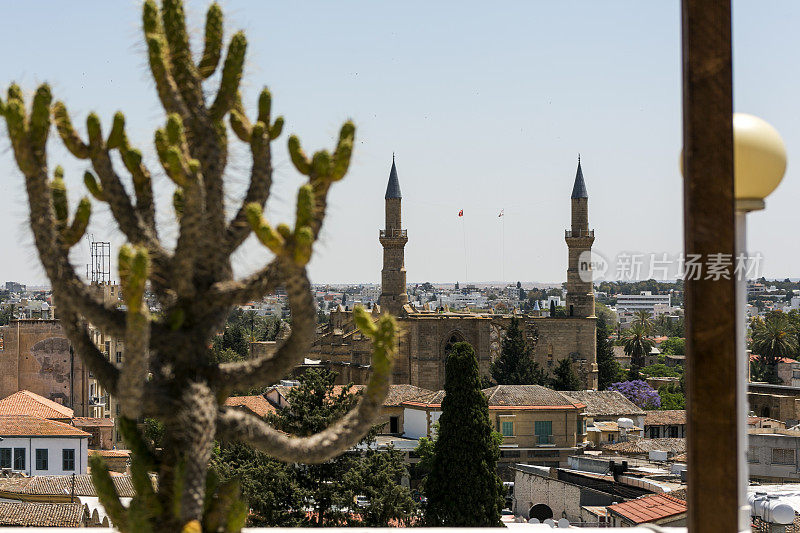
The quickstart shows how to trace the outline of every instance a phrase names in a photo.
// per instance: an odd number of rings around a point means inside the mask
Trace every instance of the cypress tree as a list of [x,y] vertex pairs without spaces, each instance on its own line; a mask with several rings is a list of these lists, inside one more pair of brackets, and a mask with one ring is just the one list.
[[573,391],[581,390],[583,388],[580,380],[575,374],[572,367],[572,364],[569,358],[565,358],[560,360],[554,371],[554,377],[551,386],[554,390]]
[[493,433],[489,418],[488,401],[481,391],[477,359],[470,344],[461,342],[455,344],[446,361],[445,392],[431,471],[425,481],[424,488],[428,501],[426,513],[426,523],[431,526],[468,527],[491,527],[501,525],[500,514],[504,502],[502,484],[496,472],[496,463],[499,457],[499,440]]
[[596,340],[597,344],[596,357],[598,368],[598,390],[606,390],[613,383],[619,381],[622,370],[619,364],[614,357],[612,343],[607,339],[611,333],[606,317],[598,312],[597,317]]
[[491,365],[492,378],[500,385],[527,385],[532,384],[547,385],[547,379],[546,372],[531,358],[531,350],[520,327],[518,318],[512,317],[510,325],[502,342],[501,356]]

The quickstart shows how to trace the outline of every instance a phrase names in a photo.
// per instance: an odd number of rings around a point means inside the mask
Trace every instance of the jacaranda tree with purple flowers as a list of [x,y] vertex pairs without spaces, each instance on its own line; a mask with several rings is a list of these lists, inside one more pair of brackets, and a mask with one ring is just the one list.
[[661,404],[661,399],[657,391],[650,386],[646,381],[640,380],[627,381],[614,383],[607,390],[618,391],[631,401],[642,409],[651,410],[658,409]]

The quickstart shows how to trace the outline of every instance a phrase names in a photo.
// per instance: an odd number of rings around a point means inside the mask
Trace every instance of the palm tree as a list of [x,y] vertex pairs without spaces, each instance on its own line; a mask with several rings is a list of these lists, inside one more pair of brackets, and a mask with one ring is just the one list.
[[786,314],[780,311],[770,312],[765,318],[756,317],[751,324],[751,331],[752,337],[751,346],[752,353],[756,354],[765,368],[765,380],[777,384],[777,363],[781,357],[792,357],[796,355],[798,348],[797,332]]
[[640,309],[635,312],[633,323],[634,325],[638,324],[641,325],[645,332],[647,334],[651,333],[653,326],[653,321],[649,312],[644,309]]
[[645,356],[649,353],[653,346],[653,341],[647,338],[648,331],[645,325],[636,319],[623,337],[623,346],[625,354],[631,357],[631,367],[638,369],[643,367]]

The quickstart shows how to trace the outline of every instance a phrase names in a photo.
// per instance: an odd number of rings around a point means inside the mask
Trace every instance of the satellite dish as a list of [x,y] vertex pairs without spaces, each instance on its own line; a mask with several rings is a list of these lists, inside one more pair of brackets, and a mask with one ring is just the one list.
[[528,520],[529,525],[530,524],[540,524],[541,522],[536,518],[532,518]]
[[549,518],[544,521],[544,524],[549,526],[552,528],[556,527],[555,526],[555,522],[553,521],[554,520]]
[[558,528],[565,528],[565,529],[570,527],[570,521],[565,518],[561,518],[558,522]]

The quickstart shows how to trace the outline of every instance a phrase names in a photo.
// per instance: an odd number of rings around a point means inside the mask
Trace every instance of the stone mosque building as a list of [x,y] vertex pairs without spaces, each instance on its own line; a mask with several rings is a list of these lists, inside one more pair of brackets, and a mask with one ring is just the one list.
[[[407,231],[402,227],[401,206],[402,199],[396,166],[393,160],[385,196],[385,226],[378,234],[383,250],[382,288],[379,303],[371,309],[375,316],[387,311],[397,317],[401,330],[399,337],[399,350],[393,373],[393,384],[409,384],[432,390],[443,389],[446,357],[454,343],[464,341],[474,346],[481,374],[489,376],[490,363],[499,357],[502,336],[510,321],[511,315],[480,313],[441,312],[429,309],[427,304],[420,309],[409,304],[406,286],[406,270],[404,264],[404,248],[408,241]],[[566,309],[568,317],[544,317],[538,310],[529,315],[518,315],[536,361],[544,368],[551,371],[561,359],[570,358],[576,373],[588,389],[597,389],[596,338],[596,322],[593,285],[581,279],[579,272],[580,253],[591,251],[595,233],[588,226],[588,196],[579,160],[571,198],[571,228],[565,232],[568,255]],[[352,320],[352,312],[340,306],[331,312],[330,322],[320,328],[309,357],[338,372],[338,382],[366,383],[370,372],[371,344],[358,330]]]

